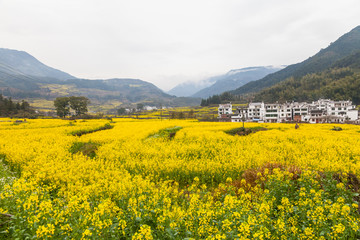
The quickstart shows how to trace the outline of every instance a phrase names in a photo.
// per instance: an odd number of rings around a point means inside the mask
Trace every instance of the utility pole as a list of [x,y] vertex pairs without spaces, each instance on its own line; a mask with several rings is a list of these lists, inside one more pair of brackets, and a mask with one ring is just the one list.
[[245,108],[241,107],[242,114],[242,118],[243,128],[244,128],[245,117],[244,114],[244,109]]
[[160,102],[160,106],[161,116],[161,122],[162,120],[162,104]]

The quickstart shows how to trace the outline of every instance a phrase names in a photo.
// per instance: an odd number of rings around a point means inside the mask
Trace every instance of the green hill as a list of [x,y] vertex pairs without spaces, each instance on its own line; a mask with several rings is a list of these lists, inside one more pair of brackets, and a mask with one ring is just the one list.
[[357,52],[336,62],[328,69],[319,73],[308,74],[302,77],[298,78],[291,77],[284,81],[261,91],[254,96],[254,100],[257,101],[273,102],[278,101],[282,102],[287,101],[309,101],[316,100],[320,98],[328,98],[336,100],[351,100],[356,104],[360,104],[360,52]]
[[321,50],[315,55],[304,61],[296,64],[290,65],[284,69],[269,75],[259,80],[248,83],[241,87],[231,92],[232,94],[236,95],[252,93],[258,92],[264,89],[272,86],[276,84],[285,80],[290,77],[294,77],[295,79],[300,78],[309,74],[320,72],[326,70],[339,60],[351,55],[360,50],[360,25],[352,30],[341,37],[336,41],[326,48]]
[[356,104],[360,104],[360,74],[349,68],[341,68],[339,69],[335,68],[319,73],[309,74],[299,79],[296,79],[292,77],[267,89],[263,90],[255,95],[253,100],[256,101],[273,102],[277,101],[281,102],[290,101],[312,101],[321,98],[327,98],[335,100],[351,100]]
[[36,59],[26,52],[0,48],[0,94],[17,99],[26,99],[36,107],[44,109],[49,109],[53,108],[52,102],[56,97],[67,96],[87,96],[93,104],[89,107],[96,111],[115,109],[121,105],[129,105],[139,103],[139,102],[154,105],[173,106],[196,105],[200,104],[200,99],[192,98],[178,98],[165,93],[154,85],[148,82],[137,79],[122,79],[118,78],[103,80],[98,80],[78,79],[64,72],[47,66]]

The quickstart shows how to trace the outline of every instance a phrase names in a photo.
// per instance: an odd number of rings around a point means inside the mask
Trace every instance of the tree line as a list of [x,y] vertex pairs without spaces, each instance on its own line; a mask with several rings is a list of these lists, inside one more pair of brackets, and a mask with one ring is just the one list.
[[32,108],[31,110],[30,104],[24,100],[23,100],[19,102],[14,102],[11,97],[9,98],[4,97],[1,93],[0,96],[0,116],[13,117],[11,116],[28,117],[35,112]]
[[240,103],[247,102],[247,100],[244,96],[238,95],[234,95],[229,92],[225,92],[219,95],[214,95],[207,98],[201,100],[201,106],[209,106],[211,105],[224,103],[231,102],[236,102]]

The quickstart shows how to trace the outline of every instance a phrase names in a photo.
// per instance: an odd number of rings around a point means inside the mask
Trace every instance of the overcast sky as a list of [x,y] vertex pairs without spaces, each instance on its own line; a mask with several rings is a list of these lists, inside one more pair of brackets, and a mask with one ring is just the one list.
[[313,55],[347,32],[360,24],[360,0],[354,0],[241,0],[57,0],[0,0],[0,47],[26,51],[47,65],[61,70],[80,78],[98,79],[113,78],[136,78],[151,82],[164,90],[168,90],[180,82],[202,79],[206,77],[226,73],[228,70],[252,66],[271,65],[288,65],[302,61]]

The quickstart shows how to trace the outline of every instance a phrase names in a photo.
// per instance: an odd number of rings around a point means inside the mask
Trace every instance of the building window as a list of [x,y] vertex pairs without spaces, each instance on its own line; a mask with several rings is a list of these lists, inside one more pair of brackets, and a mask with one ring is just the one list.
[[275,114],[266,114],[266,117],[277,117],[279,115]]

